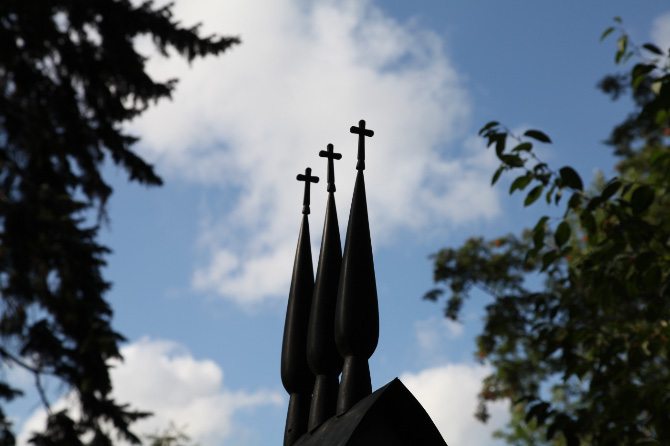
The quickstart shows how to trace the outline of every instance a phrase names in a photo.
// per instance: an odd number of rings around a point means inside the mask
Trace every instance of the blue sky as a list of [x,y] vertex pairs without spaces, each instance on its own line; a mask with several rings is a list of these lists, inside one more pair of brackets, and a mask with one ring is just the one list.
[[[497,236],[532,225],[540,213],[558,214],[557,208],[524,209],[521,196],[507,197],[505,179],[495,189],[488,186],[497,162],[476,135],[482,125],[495,118],[513,129],[539,128],[549,134],[555,144],[540,148],[540,155],[553,166],[574,165],[588,182],[598,167],[611,174],[613,159],[601,141],[630,108],[628,102],[613,103],[594,87],[603,75],[614,71],[614,35],[601,44],[599,35],[619,15],[634,41],[670,45],[670,7],[664,2],[415,1],[179,0],[174,13],[185,25],[203,21],[203,32],[241,36],[243,44],[219,58],[187,63],[153,56],[148,71],[158,79],[181,78],[172,102],[162,102],[128,127],[142,138],[136,150],[155,165],[167,184],[151,190],[127,183],[125,173],[109,165],[105,171],[115,190],[109,205],[110,225],[102,229],[102,241],[113,249],[105,275],[114,285],[107,297],[115,310],[114,326],[129,339],[123,351],[127,361],[114,368],[115,395],[157,415],[135,429],[146,434],[173,421],[203,445],[263,445],[281,442],[288,399],[279,379],[281,340],[292,265],[301,217],[303,184],[294,180],[309,165],[322,181],[312,189],[311,231],[315,265],[317,260],[326,199],[326,163],[317,153],[331,143],[344,158],[336,163],[337,203],[341,231],[345,232],[355,171],[356,137],[347,130],[363,118],[376,135],[367,142],[366,180],[380,309],[380,343],[370,362],[374,389],[399,376],[428,410],[449,445],[470,444],[495,445],[489,434],[507,420],[505,404],[493,406],[493,419],[485,426],[473,419],[479,382],[488,370],[472,359],[486,297],[478,295],[466,306],[462,325],[442,319],[442,306],[420,300],[432,284],[429,254],[444,246],[455,246],[471,235]],[[44,420],[34,394],[10,407],[25,432]],[[149,41],[136,42],[146,55],[153,54]],[[55,400],[63,391],[55,384],[50,387]],[[26,379],[15,371],[17,382]]]

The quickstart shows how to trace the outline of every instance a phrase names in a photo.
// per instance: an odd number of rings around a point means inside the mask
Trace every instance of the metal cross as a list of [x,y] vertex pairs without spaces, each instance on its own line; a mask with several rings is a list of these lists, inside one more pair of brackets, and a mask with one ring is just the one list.
[[311,175],[311,168],[307,167],[305,170],[305,174],[297,174],[297,181],[304,181],[305,183],[303,206],[302,214],[306,215],[310,213],[310,207],[309,209],[310,199],[310,183],[318,183],[319,178]]
[[336,190],[335,184],[334,167],[334,159],[338,160],[342,158],[342,154],[334,152],[334,148],[332,144],[327,144],[327,151],[320,151],[318,156],[328,158],[328,167],[327,180],[328,184],[327,189],[328,192],[335,192]]
[[375,134],[373,131],[365,128],[365,121],[360,119],[359,123],[359,127],[353,126],[350,128],[350,132],[354,133],[359,135],[358,144],[358,160],[356,168],[358,170],[365,170],[365,136],[371,137]]

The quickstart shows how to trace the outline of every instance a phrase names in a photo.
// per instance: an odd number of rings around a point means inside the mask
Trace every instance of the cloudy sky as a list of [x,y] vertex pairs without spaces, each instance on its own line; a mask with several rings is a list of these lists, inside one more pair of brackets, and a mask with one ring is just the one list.
[[[285,309],[301,215],[303,185],[294,178],[308,166],[323,180],[313,187],[311,221],[314,258],[316,262],[326,199],[326,163],[317,153],[331,143],[344,158],[336,163],[337,199],[341,231],[345,232],[355,171],[356,139],[347,129],[363,118],[376,133],[367,143],[365,174],[380,307],[380,344],[370,362],[374,389],[398,376],[423,404],[449,444],[495,445],[490,432],[506,424],[506,405],[492,405],[493,418],[484,426],[473,418],[480,381],[490,370],[472,358],[486,297],[478,295],[466,306],[462,323],[444,321],[441,306],[420,300],[432,284],[429,254],[445,246],[454,246],[470,235],[496,236],[531,225],[539,212],[559,212],[555,209],[523,209],[521,197],[507,197],[504,180],[498,189],[488,186],[497,163],[475,134],[486,121],[497,119],[514,129],[540,128],[550,135],[555,144],[541,148],[542,157],[554,166],[574,165],[588,181],[598,168],[609,174],[614,162],[602,142],[614,124],[626,115],[628,103],[613,103],[594,88],[601,76],[614,71],[614,39],[601,43],[598,36],[620,15],[634,41],[670,46],[670,8],[660,2],[503,2],[238,0],[178,0],[174,15],[185,24],[203,23],[202,32],[241,36],[242,44],[221,57],[192,63],[152,56],[148,69],[156,79],[181,78],[173,100],[160,103],[129,127],[142,138],[136,150],[156,165],[167,185],[157,190],[128,185],[124,173],[110,165],[105,172],[116,189],[109,206],[111,224],[103,231],[103,241],[113,249],[105,275],[115,284],[108,296],[115,310],[115,327],[129,339],[122,350],[126,361],[112,369],[116,397],[156,416],[135,426],[138,433],[151,433],[174,422],[202,445],[263,445],[281,442],[288,399],[280,383],[279,364]],[[9,409],[22,429],[21,443],[45,420],[35,395],[30,393]],[[137,47],[148,56],[153,54],[150,42],[140,40]],[[64,390],[54,383],[48,392],[57,400]],[[27,380],[17,370],[14,381]]]

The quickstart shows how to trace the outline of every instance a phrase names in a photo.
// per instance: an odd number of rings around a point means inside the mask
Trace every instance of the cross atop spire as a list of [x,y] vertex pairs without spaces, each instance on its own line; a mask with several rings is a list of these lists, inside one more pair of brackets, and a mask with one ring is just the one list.
[[358,144],[358,160],[356,168],[358,170],[365,170],[365,136],[371,137],[375,134],[372,130],[364,128],[366,124],[364,120],[359,120],[359,127],[353,126],[350,128],[350,132],[359,135]]
[[310,183],[318,183],[319,178],[311,175],[311,168],[307,167],[305,170],[305,174],[297,174],[297,180],[305,182],[304,196],[302,213],[307,216],[310,212],[309,203],[310,205]]
[[334,150],[333,144],[327,144],[327,151],[320,151],[318,156],[328,158],[328,169],[327,180],[328,184],[327,189],[328,192],[335,192],[336,190],[335,184],[334,167],[334,159],[338,160],[342,158],[342,155],[339,153],[335,153]]

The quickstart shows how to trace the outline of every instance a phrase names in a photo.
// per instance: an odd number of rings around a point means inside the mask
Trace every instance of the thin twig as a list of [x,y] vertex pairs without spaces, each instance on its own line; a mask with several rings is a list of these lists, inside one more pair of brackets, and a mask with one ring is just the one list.
[[11,353],[4,348],[0,346],[0,355],[4,356],[19,366],[33,373],[35,380],[36,387],[41,400],[46,409],[48,414],[51,415],[51,406],[46,395],[46,393],[42,384],[41,378],[43,371],[38,367],[33,366],[29,364],[15,355]]

